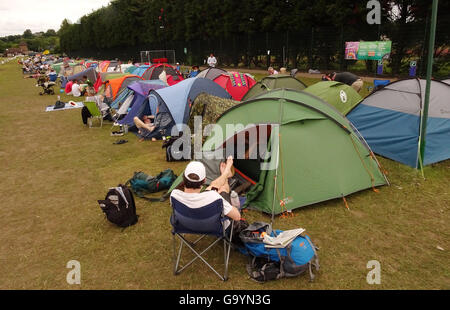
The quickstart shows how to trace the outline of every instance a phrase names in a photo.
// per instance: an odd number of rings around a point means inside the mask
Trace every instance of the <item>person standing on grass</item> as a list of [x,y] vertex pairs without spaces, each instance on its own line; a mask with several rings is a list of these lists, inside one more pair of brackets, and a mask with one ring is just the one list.
[[217,60],[213,54],[214,53],[211,53],[207,60],[207,62],[208,66],[213,67],[215,67],[217,64]]

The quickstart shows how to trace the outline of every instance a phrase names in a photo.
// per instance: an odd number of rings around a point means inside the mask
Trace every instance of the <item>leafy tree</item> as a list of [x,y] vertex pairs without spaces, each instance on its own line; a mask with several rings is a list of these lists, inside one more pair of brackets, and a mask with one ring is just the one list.
[[27,39],[31,39],[33,36],[32,31],[30,29],[26,29],[28,30],[25,30],[23,34],[23,38]]
[[[344,45],[346,41],[374,41],[385,35],[394,43],[390,63],[394,74],[405,70],[402,66],[410,55],[422,58],[426,56],[427,32],[429,25],[431,0],[379,0],[382,4],[382,25],[369,25],[366,20],[366,16],[369,11],[366,7],[367,0],[317,0],[312,2],[308,0],[285,0],[281,1],[261,0],[192,0],[188,1],[170,0],[113,0],[110,4],[82,17],[76,25],[65,19],[58,31],[61,50],[69,54],[76,51],[83,51],[87,56],[108,51],[126,52],[141,49],[176,49],[178,55],[189,58],[191,63],[201,63],[204,57],[211,52],[215,52],[221,61],[236,64],[243,61],[247,64],[261,62],[262,57],[268,60],[266,52],[270,48],[273,60],[280,62],[283,46],[290,64],[295,67],[307,60],[309,68],[336,69],[345,69],[350,62],[344,59]],[[440,14],[438,18],[438,33],[435,44],[443,49],[449,42],[449,21],[450,1],[440,1]],[[373,72],[373,61],[366,61],[366,67],[369,72]],[[186,46],[189,55],[184,55],[183,50]]]
[[49,29],[45,32],[44,36],[48,37],[55,36],[57,35],[56,31],[53,29]]

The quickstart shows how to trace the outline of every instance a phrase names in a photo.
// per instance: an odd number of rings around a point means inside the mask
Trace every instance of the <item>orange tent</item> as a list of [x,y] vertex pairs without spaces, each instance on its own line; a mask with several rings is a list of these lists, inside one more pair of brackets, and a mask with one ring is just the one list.
[[113,100],[115,99],[117,95],[121,90],[125,88],[133,82],[139,80],[143,80],[143,78],[139,76],[135,75],[126,75],[121,77],[105,81],[104,90],[104,96]]

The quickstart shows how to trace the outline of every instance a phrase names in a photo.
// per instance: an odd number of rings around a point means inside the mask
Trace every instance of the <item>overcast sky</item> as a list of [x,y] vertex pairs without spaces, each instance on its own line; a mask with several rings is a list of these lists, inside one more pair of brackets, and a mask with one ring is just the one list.
[[26,29],[30,29],[33,33],[50,29],[58,30],[64,18],[68,19],[72,22],[76,22],[80,17],[108,4],[111,0],[0,0],[0,37],[11,35],[23,34]]

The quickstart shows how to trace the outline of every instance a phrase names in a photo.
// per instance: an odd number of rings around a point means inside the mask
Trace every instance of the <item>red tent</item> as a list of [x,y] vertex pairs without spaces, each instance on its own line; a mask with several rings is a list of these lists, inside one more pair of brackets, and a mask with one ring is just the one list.
[[175,68],[168,64],[164,63],[160,63],[158,64],[154,64],[147,69],[142,75],[143,80],[152,80],[159,79],[159,75],[165,70],[166,72],[168,85],[171,86],[183,80],[183,76]]
[[238,72],[227,72],[229,73],[221,74],[213,80],[222,87],[231,95],[234,100],[241,101],[243,97],[248,91],[252,86],[256,84],[256,81],[252,77],[247,74]]

